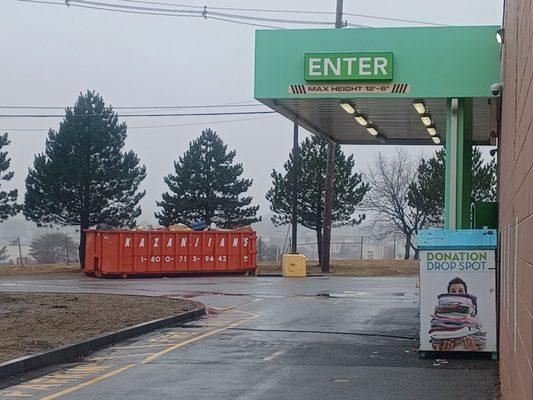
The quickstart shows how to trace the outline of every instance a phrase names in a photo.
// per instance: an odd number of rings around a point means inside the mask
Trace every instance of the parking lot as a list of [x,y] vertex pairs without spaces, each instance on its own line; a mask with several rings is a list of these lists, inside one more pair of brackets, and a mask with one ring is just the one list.
[[0,397],[91,399],[100,398],[113,399],[132,398],[184,399],[207,398],[230,399],[403,399],[447,399],[455,397],[497,399],[497,364],[491,361],[477,360],[451,360],[435,365],[434,360],[421,360],[418,355],[418,291],[415,278],[383,277],[364,278],[348,277],[316,277],[301,279],[238,277],[159,279],[102,280],[79,276],[61,279],[35,278],[27,277],[0,279],[0,291],[29,291],[114,293],[157,296],[180,296],[200,301],[209,307],[210,315],[185,325],[161,330],[97,352],[80,362],[26,376],[26,380],[0,390]]

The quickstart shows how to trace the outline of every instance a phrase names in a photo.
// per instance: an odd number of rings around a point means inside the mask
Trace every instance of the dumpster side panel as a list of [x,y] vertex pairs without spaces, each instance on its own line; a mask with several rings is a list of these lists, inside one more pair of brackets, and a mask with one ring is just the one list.
[[102,234],[99,232],[95,232],[94,235],[94,248],[95,250],[93,260],[94,260],[94,264],[95,272],[97,272],[101,271],[102,255],[102,249],[101,240]]
[[188,233],[181,233],[176,235],[176,257],[175,272],[185,272],[189,271],[189,237]]
[[215,270],[218,271],[226,271],[229,269],[228,250],[228,233],[217,233],[215,236]]
[[97,259],[95,263],[95,231],[86,231],[86,237],[85,256],[84,271],[87,273],[93,273],[95,270],[95,264],[97,263]]
[[256,237],[253,231],[220,232],[214,231],[193,232],[189,231],[178,232],[166,231],[109,231],[89,230],[87,234],[85,271],[89,273],[121,275],[139,274],[188,273],[240,272],[254,269],[256,260],[255,255],[255,245]]
[[252,246],[252,233],[241,233],[241,258],[240,269],[247,270],[251,268],[252,264],[252,256],[251,252]]
[[237,233],[229,233],[228,254],[228,266],[229,270],[234,271],[239,269],[240,261],[240,248],[239,243],[240,235]]
[[148,270],[148,233],[134,232],[134,251],[133,249],[134,257],[134,272],[141,273],[146,273]]
[[189,233],[189,271],[196,272],[202,272],[202,233]]
[[153,272],[157,273],[162,271],[162,255],[161,250],[162,238],[162,234],[157,232],[152,232],[148,234],[148,263],[147,272]]
[[119,251],[119,258],[123,261],[121,261],[119,269],[121,273],[130,273],[134,271],[134,232],[127,232],[125,233],[120,233],[119,236],[120,240]]
[[176,234],[169,232],[171,233],[163,233],[162,236],[162,244],[161,242],[162,247],[161,251],[162,263],[162,272],[172,272],[176,269],[175,250],[176,245],[175,240],[178,236]]
[[251,251],[251,260],[252,258],[251,265],[251,269],[253,269],[255,270],[257,266],[257,236],[255,232],[253,232],[252,235],[252,244],[250,249]]
[[204,233],[202,236],[202,271],[213,271],[215,268],[215,255],[214,251],[215,245],[215,233]]
[[103,232],[100,234],[101,242],[100,244],[101,248],[101,269],[103,273],[119,273],[119,256],[118,258],[119,237],[117,233],[113,232]]

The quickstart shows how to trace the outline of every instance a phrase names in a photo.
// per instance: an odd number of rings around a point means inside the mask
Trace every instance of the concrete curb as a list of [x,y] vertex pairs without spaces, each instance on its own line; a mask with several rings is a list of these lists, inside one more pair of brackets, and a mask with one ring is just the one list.
[[58,348],[17,358],[0,364],[0,380],[4,380],[14,375],[56,364],[75,360],[90,353],[126,339],[148,333],[161,328],[187,322],[200,317],[206,314],[206,307],[200,303],[196,309],[178,315],[150,321],[99,336],[80,342],[63,346]]

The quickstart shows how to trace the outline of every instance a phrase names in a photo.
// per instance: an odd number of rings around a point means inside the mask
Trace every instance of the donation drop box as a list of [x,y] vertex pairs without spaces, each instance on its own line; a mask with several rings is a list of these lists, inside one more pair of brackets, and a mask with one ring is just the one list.
[[491,352],[494,359],[497,355],[496,286],[496,258],[497,236],[496,229],[463,230],[427,229],[419,232],[418,243],[420,262],[420,350],[422,354],[435,351],[454,352]]

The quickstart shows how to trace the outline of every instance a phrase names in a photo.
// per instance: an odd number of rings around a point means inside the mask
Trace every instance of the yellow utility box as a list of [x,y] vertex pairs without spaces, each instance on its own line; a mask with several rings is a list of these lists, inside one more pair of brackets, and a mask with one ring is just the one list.
[[282,258],[282,273],[283,277],[306,277],[306,259],[304,255],[300,254],[284,254]]

